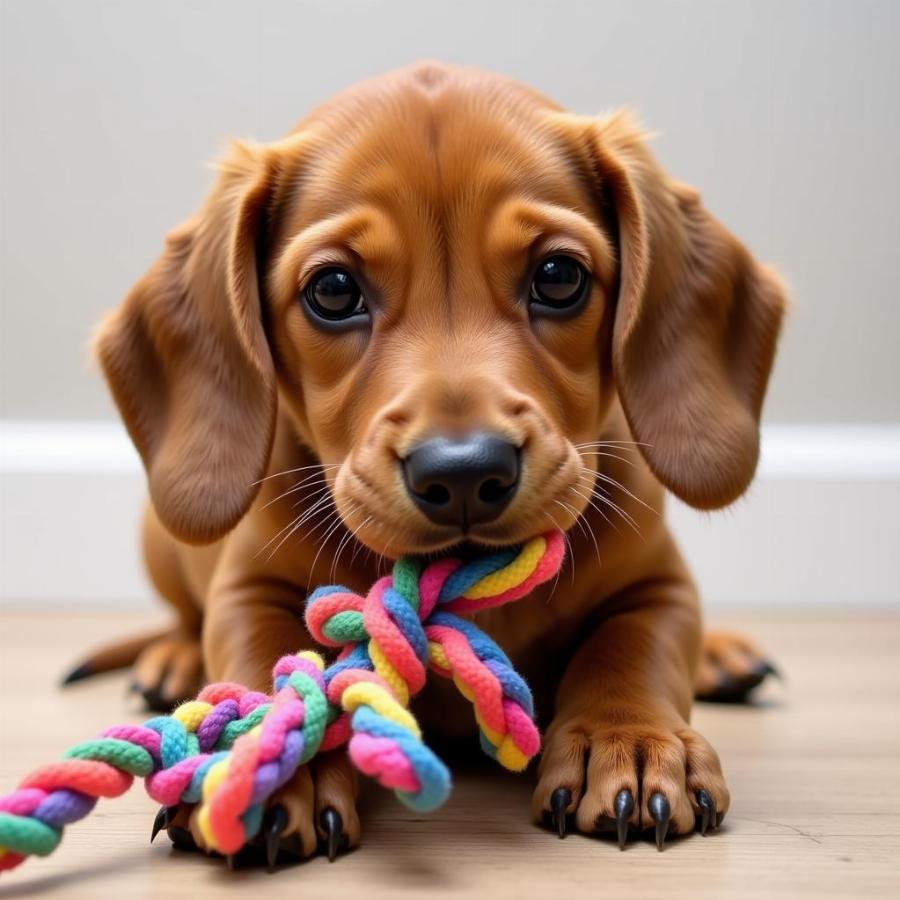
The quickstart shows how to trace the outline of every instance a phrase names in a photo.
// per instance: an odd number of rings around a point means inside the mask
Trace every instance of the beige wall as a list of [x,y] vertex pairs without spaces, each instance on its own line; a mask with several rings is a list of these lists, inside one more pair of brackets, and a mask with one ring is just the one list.
[[0,418],[103,418],[113,415],[99,378],[87,365],[86,343],[100,312],[112,306],[157,253],[163,232],[193,210],[211,177],[204,164],[229,135],[275,138],[314,104],[354,80],[424,57],[479,64],[529,82],[584,113],[630,103],[658,133],[657,153],[674,174],[702,188],[708,204],[764,258],[779,265],[793,287],[795,304],[767,408],[770,422],[900,422],[900,307],[896,263],[900,249],[900,4],[896,0],[696,2],[422,2],[252,2],[248,0],[158,0],[143,2],[2,0],[2,136],[0,219]]

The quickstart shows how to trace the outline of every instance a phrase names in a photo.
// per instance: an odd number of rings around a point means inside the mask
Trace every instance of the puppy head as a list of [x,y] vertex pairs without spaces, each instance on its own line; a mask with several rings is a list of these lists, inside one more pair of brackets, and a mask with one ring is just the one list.
[[725,505],[744,491],[756,467],[759,415],[784,303],[779,285],[702,207],[694,192],[669,180],[650,158],[639,133],[623,115],[599,120],[571,116],[522,86],[483,73],[426,65],[384,77],[346,92],[309,117],[291,137],[270,146],[235,148],[201,213],[169,238],[166,252],[100,330],[99,355],[122,413],[148,469],[152,497],[162,520],[184,540],[208,541],[230,529],[247,510],[268,462],[277,407],[290,416],[300,437],[326,465],[338,510],[364,543],[390,554],[436,550],[465,538],[488,544],[516,542],[554,526],[568,528],[586,505],[594,470],[577,445],[596,439],[617,392],[651,469],[667,487],[696,507]]

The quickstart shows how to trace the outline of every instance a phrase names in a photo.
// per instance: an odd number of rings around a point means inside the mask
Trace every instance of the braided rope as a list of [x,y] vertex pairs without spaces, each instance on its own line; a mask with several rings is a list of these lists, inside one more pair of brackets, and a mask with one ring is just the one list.
[[208,848],[234,854],[260,830],[265,801],[316,753],[346,745],[356,768],[395,791],[402,802],[417,810],[431,810],[445,801],[451,786],[447,768],[423,742],[420,728],[407,706],[424,685],[428,668],[452,681],[473,706],[483,749],[509,770],[521,771],[540,748],[530,689],[495,642],[471,622],[459,617],[523,597],[558,571],[565,551],[561,533],[551,532],[514,549],[505,549],[468,562],[449,558],[430,563],[406,556],[363,597],[336,586],[317,589],[306,601],[306,622],[312,636],[325,646],[341,649],[336,661],[326,668],[321,655],[307,651],[281,658],[273,669],[274,691],[270,696],[232,683],[210,684],[195,699],[140,725],[120,725],[69,749],[62,760],[33,771],[13,793],[0,797],[0,871],[13,868],[30,855],[48,856],[59,844],[64,826],[87,816],[100,797],[116,797],[128,790],[135,776],[143,777],[148,795],[161,804],[200,803],[198,822]]

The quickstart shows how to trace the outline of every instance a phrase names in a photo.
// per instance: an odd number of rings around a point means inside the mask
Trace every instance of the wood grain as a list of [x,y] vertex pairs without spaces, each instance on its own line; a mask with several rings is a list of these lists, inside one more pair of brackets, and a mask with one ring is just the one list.
[[[741,628],[768,647],[787,673],[786,684],[767,687],[754,708],[698,706],[694,721],[720,751],[733,795],[732,811],[719,834],[673,841],[662,855],[648,842],[636,842],[621,854],[609,840],[572,836],[562,841],[528,822],[529,776],[508,776],[481,765],[457,774],[454,796],[445,808],[427,817],[413,814],[379,789],[368,789],[363,796],[364,847],[331,865],[321,857],[272,875],[256,870],[227,871],[222,861],[173,851],[163,836],[147,844],[154,807],[138,786],[118,801],[102,801],[89,819],[67,829],[62,847],[49,859],[30,861],[0,881],[1,897],[35,896],[50,892],[59,897],[210,897],[252,891],[254,898],[290,894],[312,898],[387,898],[456,895],[527,898],[687,898],[898,897],[900,887],[900,619],[857,616],[822,618],[769,616],[714,623]],[[125,699],[126,676],[119,673],[61,691],[55,687],[60,673],[88,645],[144,626],[146,620],[135,616],[7,613],[0,614],[0,791],[7,791],[34,765],[54,760],[67,746],[113,723],[143,718]]]

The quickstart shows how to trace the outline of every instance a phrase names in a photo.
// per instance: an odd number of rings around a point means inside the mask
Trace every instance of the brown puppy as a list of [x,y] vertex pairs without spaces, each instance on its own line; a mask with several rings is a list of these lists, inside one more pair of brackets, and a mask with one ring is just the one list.
[[[477,617],[529,680],[548,725],[533,815],[564,807],[586,833],[609,821],[682,833],[730,805],[718,756],[688,724],[702,650],[697,592],[660,514],[665,487],[698,509],[720,508],[742,494],[754,474],[758,452],[758,422],[784,306],[782,286],[702,206],[697,193],[662,172],[627,114],[587,118],[568,113],[533,91],[493,74],[426,63],[367,82],[329,101],[277,144],[234,147],[201,211],[168,237],[165,251],[99,331],[97,350],[120,411],[146,466],[152,502],[144,529],[147,560],[155,585],[181,615],[178,630],[145,645],[134,673],[148,698],[165,706],[195,691],[202,678],[235,680],[266,690],[276,657],[312,644],[300,618],[307,587],[335,580],[362,591],[374,580],[383,557],[442,550],[464,540],[486,545],[510,544],[557,526],[568,531],[570,553],[557,587]],[[352,844],[359,840],[353,777],[341,753],[301,771],[277,796],[306,854],[314,851],[322,811],[336,809]],[[756,683],[765,674],[751,646],[719,636],[703,662],[701,690],[707,694]],[[428,728],[468,730],[471,715],[450,690],[437,705],[432,691],[418,710]],[[135,645],[94,659],[95,670],[138,652]]]

